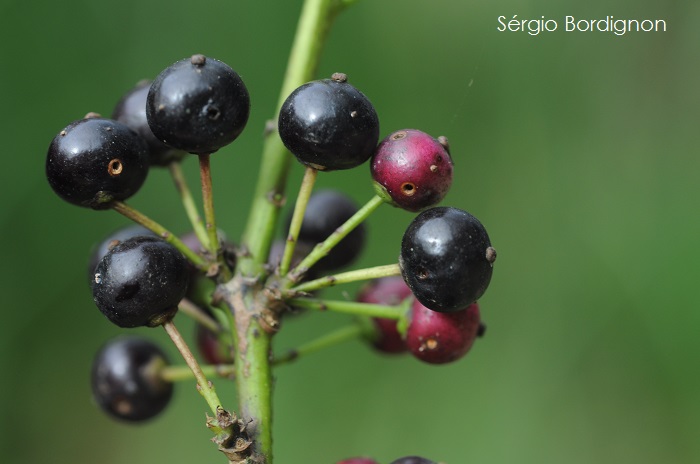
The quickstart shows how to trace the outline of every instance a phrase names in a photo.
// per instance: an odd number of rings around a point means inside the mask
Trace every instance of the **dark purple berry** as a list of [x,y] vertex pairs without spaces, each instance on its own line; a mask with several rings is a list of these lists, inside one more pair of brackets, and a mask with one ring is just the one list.
[[438,204],[447,193],[452,183],[453,165],[450,155],[440,142],[424,132],[412,129],[406,129],[392,133],[380,143],[371,160],[371,174],[378,194],[396,206],[409,211],[416,212]]
[[[392,276],[374,280],[362,287],[356,299],[359,302],[388,305],[398,305],[404,300],[412,295],[410,290],[403,280],[400,276]],[[375,348],[380,351],[386,353],[401,353],[407,350],[406,344],[397,329],[397,320],[393,319],[379,318],[371,318],[377,330],[377,338],[372,341]]]
[[151,166],[166,166],[172,162],[181,160],[185,152],[173,148],[165,144],[154,135],[148,124],[146,114],[146,105],[147,97],[150,87],[150,81],[141,81],[133,88],[126,93],[118,102],[112,114],[112,119],[121,122],[129,127],[142,137],[148,148],[149,162]]
[[112,201],[125,200],[137,192],[146,179],[148,171],[148,158],[145,144],[137,134],[122,123],[97,117],[90,117],[72,123],[59,133],[50,144],[46,161],[46,173],[48,181],[54,191],[64,200],[75,205],[97,209],[109,209]]
[[168,404],[172,396],[173,384],[164,380],[160,376],[161,369],[168,365],[168,360],[160,348],[148,340],[137,336],[126,336],[114,339],[103,346],[97,354],[93,362],[91,380],[93,397],[101,408],[112,417],[126,421],[137,422],[148,420],[159,414]]
[[102,313],[114,323],[121,327],[157,326],[170,319],[176,313],[178,304],[186,292],[189,279],[189,270],[186,259],[175,247],[157,237],[139,236],[122,242],[110,250],[96,267],[92,286],[94,301]]
[[199,154],[213,153],[234,140],[241,134],[247,122],[250,110],[250,102],[248,90],[239,75],[225,63],[202,55],[195,55],[175,63],[160,73],[152,83],[147,99],[147,117],[149,126],[157,138],[172,147],[192,153]]
[[434,461],[424,458],[416,456],[410,456],[406,457],[400,458],[390,464],[436,464]]
[[452,207],[435,207],[420,213],[409,226],[403,236],[399,261],[403,278],[417,299],[425,306],[435,311],[447,312],[456,311],[466,307],[481,297],[490,283],[496,254],[491,245],[487,232],[479,221],[469,213]]
[[[356,204],[344,194],[338,191],[330,189],[326,190],[319,190],[312,194],[307,205],[298,239],[302,242],[314,245],[323,241],[358,211]],[[365,244],[365,227],[363,223],[354,229],[329,252],[327,256],[318,261],[313,270],[318,272],[335,270],[347,266],[359,256]],[[291,221],[291,214],[287,220],[287,230]]]
[[406,344],[413,356],[427,363],[434,364],[442,364],[454,361],[462,357],[468,352],[477,336],[480,324],[480,317],[478,304],[474,303],[465,308],[458,311],[447,313],[436,312],[425,307],[416,299],[411,309],[410,320],[406,333]]
[[230,346],[223,344],[217,334],[201,324],[197,323],[195,335],[197,347],[204,360],[211,365],[231,364],[235,361]]
[[113,247],[130,238],[137,236],[146,236],[150,235],[155,237],[157,235],[145,227],[138,224],[133,224],[122,228],[121,228],[113,232],[93,248],[89,259],[88,268],[89,282],[92,282],[94,278],[94,272],[97,265],[101,260]]
[[339,170],[353,168],[367,161],[372,154],[377,144],[379,136],[379,121],[374,107],[364,94],[348,83],[345,74],[335,73],[332,78],[314,81],[303,85],[292,92],[281,107],[278,124],[279,134],[284,144],[297,158],[301,163],[319,170]]

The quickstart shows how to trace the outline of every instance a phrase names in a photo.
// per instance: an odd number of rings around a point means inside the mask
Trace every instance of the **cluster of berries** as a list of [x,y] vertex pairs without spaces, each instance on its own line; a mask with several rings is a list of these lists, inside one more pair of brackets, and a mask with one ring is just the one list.
[[[379,119],[371,102],[340,73],[329,78],[310,82],[292,92],[280,109],[277,129],[282,142],[307,169],[326,171],[352,169],[370,160],[370,171],[378,199],[411,212],[419,212],[402,237],[398,268],[401,275],[377,280],[364,288],[356,301],[393,306],[411,297],[410,311],[400,321],[376,319],[375,347],[386,352],[408,351],[429,364],[451,362],[463,356],[483,331],[477,302],[489,285],[496,253],[482,224],[470,213],[451,207],[437,207],[452,185],[453,165],[447,139],[412,129],[397,130],[379,142]],[[206,157],[235,140],[247,124],[250,107],[249,93],[239,75],[224,62],[196,54],[165,69],[152,83],[142,82],[120,100],[110,120],[93,113],[67,126],[51,141],[46,161],[46,174],[52,189],[63,199],[73,204],[98,210],[112,208],[134,195],[145,181],[150,166],[165,166],[180,162],[187,152]],[[195,239],[186,257],[161,230],[158,235],[139,229],[130,229],[108,239],[95,253],[89,268],[94,303],[109,320],[121,327],[157,326],[170,322],[189,289],[203,279],[213,256],[194,264],[191,256],[201,256],[202,245]],[[162,411],[172,395],[172,385],[159,374],[168,361],[158,347],[139,337],[125,337],[109,342],[97,355],[93,369],[93,391],[98,403],[114,417],[134,421],[146,420]],[[359,211],[345,195],[330,190],[311,194],[298,235],[293,237],[299,261]],[[311,267],[288,279],[291,285],[349,265],[365,242],[365,231],[360,223]],[[214,364],[233,362],[231,346],[221,346],[222,338],[201,327],[196,338],[205,359]],[[288,238],[270,248],[269,269],[278,269]],[[430,464],[425,458],[409,457],[396,460],[393,464]],[[228,253],[224,264],[235,270],[235,253]],[[342,463],[375,462],[354,459]]]

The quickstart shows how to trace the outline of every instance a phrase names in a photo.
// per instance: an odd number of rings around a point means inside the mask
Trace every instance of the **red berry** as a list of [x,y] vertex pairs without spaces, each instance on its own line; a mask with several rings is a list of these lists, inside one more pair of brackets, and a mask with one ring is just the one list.
[[377,192],[396,206],[409,211],[416,212],[439,203],[447,193],[452,183],[453,162],[444,145],[434,138],[420,130],[406,129],[389,134],[378,146],[371,161],[371,172]]
[[[357,297],[357,301],[367,303],[391,305],[398,305],[405,299],[411,295],[411,291],[400,276],[392,276],[374,280],[363,287]],[[401,353],[407,350],[406,344],[397,329],[397,320],[393,319],[379,318],[371,318],[378,332],[378,337],[373,342],[374,347],[382,352],[389,353]]]
[[235,361],[230,347],[220,341],[216,333],[201,324],[196,323],[196,340],[197,346],[202,357],[208,364],[216,365],[223,364],[231,364]]
[[411,318],[406,335],[406,343],[410,351],[416,358],[431,364],[442,364],[454,361],[464,356],[469,350],[478,334],[480,325],[480,317],[478,304],[474,303],[459,311],[448,313],[435,312],[429,309],[416,300],[412,306]]

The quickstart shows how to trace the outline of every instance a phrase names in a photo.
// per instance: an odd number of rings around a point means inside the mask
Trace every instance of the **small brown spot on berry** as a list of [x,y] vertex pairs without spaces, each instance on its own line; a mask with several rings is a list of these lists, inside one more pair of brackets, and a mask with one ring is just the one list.
[[436,172],[438,169],[437,165],[431,165],[430,167],[430,171],[432,172]]
[[94,112],[89,112],[85,115],[84,119],[100,118],[101,116],[101,114]]
[[204,55],[200,54],[196,54],[191,56],[191,64],[195,65],[196,66],[204,66],[206,63],[206,58]]
[[393,140],[399,140],[405,137],[406,137],[407,133],[406,131],[399,131],[391,135],[390,139]]
[[357,113],[358,115],[357,111],[352,111],[350,114],[351,118],[353,118],[357,117]]
[[115,177],[121,174],[123,170],[123,165],[120,159],[113,159],[109,162],[108,167],[108,172],[110,176]]
[[60,136],[64,136],[68,133],[64,130],[63,130],[60,132]]
[[430,338],[426,340],[424,346],[425,344],[426,349],[430,350],[434,350],[438,348],[439,344],[438,341],[432,338]]
[[497,255],[496,250],[492,247],[488,247],[486,250],[486,259],[491,265],[495,262]]
[[338,82],[342,83],[347,82],[347,74],[337,72],[332,74],[331,79],[337,82]]
[[416,190],[415,184],[414,184],[410,182],[406,182],[401,185],[401,191],[404,195],[408,196],[412,196],[415,194]]

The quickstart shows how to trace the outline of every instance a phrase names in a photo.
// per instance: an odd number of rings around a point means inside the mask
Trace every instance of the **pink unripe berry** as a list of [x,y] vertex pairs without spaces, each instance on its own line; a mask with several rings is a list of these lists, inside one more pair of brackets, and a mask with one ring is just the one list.
[[453,162],[446,148],[447,140],[441,136],[442,143],[424,132],[413,129],[404,129],[391,134],[381,141],[371,160],[371,172],[377,193],[387,201],[405,210],[416,212],[439,203],[447,193],[452,183],[453,169]]
[[474,303],[463,309],[455,312],[445,313],[430,310],[416,300],[411,309],[411,318],[406,335],[406,344],[410,352],[417,358],[427,363],[434,364],[442,364],[452,362],[466,355],[478,335],[480,324],[480,316],[478,304]]

